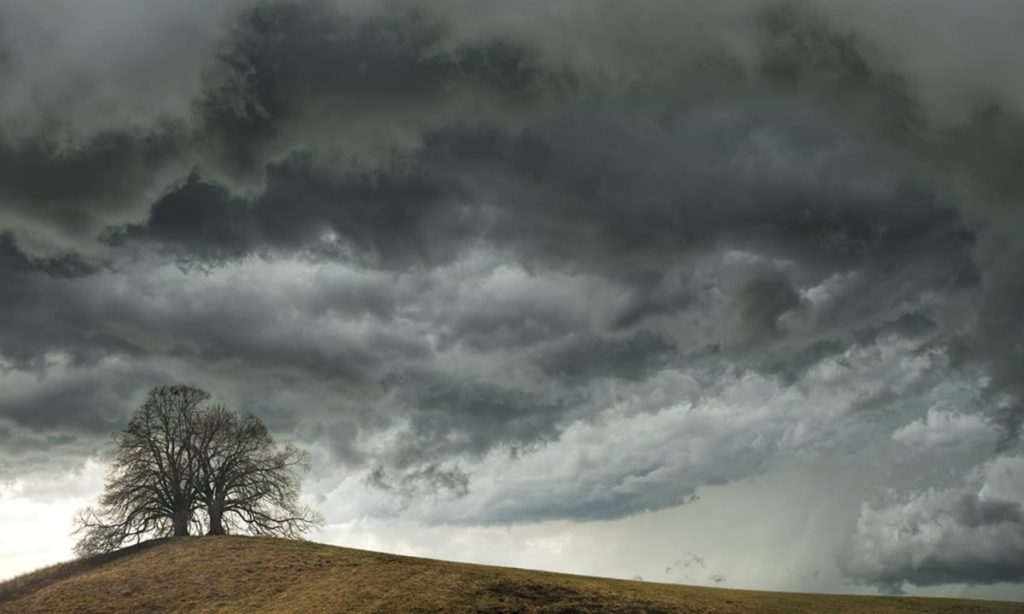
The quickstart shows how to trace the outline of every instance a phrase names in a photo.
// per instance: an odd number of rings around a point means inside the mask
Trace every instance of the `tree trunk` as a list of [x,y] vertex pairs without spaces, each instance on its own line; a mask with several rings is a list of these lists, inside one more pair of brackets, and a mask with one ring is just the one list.
[[208,511],[209,519],[209,528],[208,535],[225,535],[222,519],[223,517],[223,510],[216,506],[212,506]]
[[189,522],[190,518],[187,510],[177,510],[173,517],[173,536],[185,536],[189,535]]

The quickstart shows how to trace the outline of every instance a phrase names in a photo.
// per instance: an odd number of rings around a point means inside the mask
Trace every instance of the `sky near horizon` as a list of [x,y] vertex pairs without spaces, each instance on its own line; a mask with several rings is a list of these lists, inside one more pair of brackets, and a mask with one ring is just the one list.
[[776,590],[973,596],[1024,600],[1024,82],[1024,5],[1014,0],[715,1],[316,1],[0,0],[0,578],[71,557],[71,515],[100,494],[114,435],[155,384],[191,384],[263,419],[277,436],[312,452],[303,497],[326,517],[316,541],[439,558],[648,580]]

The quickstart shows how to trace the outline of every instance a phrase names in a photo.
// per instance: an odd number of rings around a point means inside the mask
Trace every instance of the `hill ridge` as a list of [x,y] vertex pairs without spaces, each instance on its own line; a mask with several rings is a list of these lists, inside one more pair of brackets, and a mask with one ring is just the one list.
[[168,538],[150,541],[109,554],[57,564],[0,583],[0,613],[172,611],[305,612],[644,612],[648,613],[687,612],[707,614],[733,612],[1021,612],[1024,604],[960,599],[860,596],[775,592],[654,583],[444,561],[341,547],[304,541],[238,536]]

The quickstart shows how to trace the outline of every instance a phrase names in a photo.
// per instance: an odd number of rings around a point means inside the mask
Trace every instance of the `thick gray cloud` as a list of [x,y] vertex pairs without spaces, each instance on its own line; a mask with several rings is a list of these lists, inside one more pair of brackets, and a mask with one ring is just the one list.
[[649,331],[642,331],[627,337],[592,337],[571,339],[555,348],[542,359],[541,368],[559,378],[588,381],[598,377],[611,377],[638,380],[665,366],[677,351],[675,345],[665,337]]
[[[966,15],[958,3],[869,3],[861,13],[835,2],[548,3],[264,2],[136,4],[108,1],[0,6],[0,380],[0,476],[59,469],[98,455],[149,385],[192,382],[261,415],[275,431],[313,447],[323,464],[318,478],[349,489],[337,509],[358,516],[405,514],[436,524],[493,524],[618,518],[686,503],[709,485],[737,483],[783,460],[878,451],[906,463],[888,486],[913,492],[904,502],[864,507],[848,567],[851,577],[880,586],[1019,580],[1009,560],[1022,555],[1012,501],[941,481],[914,483],[909,458],[940,459],[954,472],[999,465],[1018,443],[1024,294],[1016,265],[1024,253],[1019,162],[1024,142],[1024,99],[1013,65],[1022,10],[1006,2]],[[966,35],[937,51],[892,29],[917,13],[937,32],[967,24]],[[942,516],[939,541],[897,540],[890,550],[868,548],[902,522],[923,526]],[[960,551],[980,530],[1000,547]],[[362,477],[338,482],[339,469]],[[43,51],[40,36],[60,42]]]
[[980,583],[1003,582],[1020,582],[1024,576],[1020,554],[1024,546],[1024,500],[1020,477],[1022,459],[1018,456],[1002,456],[975,470],[965,487],[914,493],[905,499],[878,509],[868,506],[862,509],[854,539],[848,568],[853,575],[892,591],[901,591],[904,582],[922,585],[956,582]]

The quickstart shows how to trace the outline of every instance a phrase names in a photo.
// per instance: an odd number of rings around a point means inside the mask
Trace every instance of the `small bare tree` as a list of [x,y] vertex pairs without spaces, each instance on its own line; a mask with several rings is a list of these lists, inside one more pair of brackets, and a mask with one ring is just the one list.
[[299,504],[300,471],[309,469],[308,454],[292,445],[278,447],[264,424],[256,416],[238,414],[222,406],[205,404],[210,395],[199,389],[186,386],[155,387],[117,440],[117,452],[97,507],[83,509],[76,517],[76,532],[82,536],[75,549],[80,556],[110,551],[147,538],[188,535],[206,528],[209,534],[225,534],[227,530],[295,538],[322,522],[318,513]]

